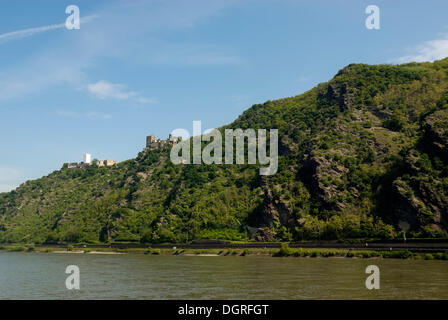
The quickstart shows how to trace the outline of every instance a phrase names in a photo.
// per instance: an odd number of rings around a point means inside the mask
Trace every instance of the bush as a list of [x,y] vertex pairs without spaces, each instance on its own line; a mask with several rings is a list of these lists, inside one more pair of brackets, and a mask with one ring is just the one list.
[[444,257],[444,253],[435,253],[434,256],[435,259],[439,260],[443,260]]
[[287,243],[283,243],[282,242],[280,250],[273,256],[282,257],[291,256],[293,254],[293,250],[291,249]]
[[403,259],[407,259],[413,256],[413,253],[411,251],[407,250],[405,251],[401,251],[400,253],[400,257]]
[[323,251],[319,254],[323,257],[331,257],[336,255],[336,252],[333,250],[327,250]]
[[370,128],[372,127],[372,123],[369,119],[368,121],[364,121],[362,124],[363,127],[366,128]]
[[56,232],[49,232],[47,235],[45,240],[44,243],[49,244],[55,244],[59,242],[59,238]]
[[68,230],[65,235],[64,234],[63,240],[67,242],[78,243],[82,239],[83,235],[82,231],[76,228],[71,228],[73,229]]
[[140,238],[140,242],[143,243],[151,243],[153,240],[153,236],[152,231],[151,229],[147,229],[143,231]]
[[425,254],[425,260],[433,260],[434,258],[434,256],[432,254],[428,253],[429,254]]
[[176,249],[174,253],[172,254],[175,255],[179,255],[185,252],[185,250],[183,249]]
[[152,255],[160,255],[161,254],[161,250],[159,249],[152,249],[151,252]]
[[413,253],[408,250],[404,250],[406,251],[383,251],[380,255],[384,258],[392,258],[407,259],[411,257],[413,257]]
[[296,257],[303,257],[304,255],[304,253],[303,248],[299,248],[299,249],[295,251],[293,255]]

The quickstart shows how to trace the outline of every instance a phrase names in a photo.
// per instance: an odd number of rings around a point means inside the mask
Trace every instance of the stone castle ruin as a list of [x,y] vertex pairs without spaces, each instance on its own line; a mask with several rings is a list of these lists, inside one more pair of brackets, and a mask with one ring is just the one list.
[[[91,160],[91,154],[85,153],[82,162],[65,163],[62,168],[67,168],[71,169],[80,168],[86,168],[94,164],[95,164],[99,167],[108,167],[113,166],[118,164],[120,162],[113,160]],[[164,140],[156,138],[154,134],[146,137],[146,149],[156,149],[168,146],[172,146],[177,144],[182,141],[182,138],[169,134],[168,139]]]
[[156,149],[161,148],[167,146],[172,146],[182,141],[182,137],[177,137],[170,134],[169,135],[168,139],[164,140],[158,139],[157,140],[154,134],[151,135],[146,137],[146,148],[149,149]]

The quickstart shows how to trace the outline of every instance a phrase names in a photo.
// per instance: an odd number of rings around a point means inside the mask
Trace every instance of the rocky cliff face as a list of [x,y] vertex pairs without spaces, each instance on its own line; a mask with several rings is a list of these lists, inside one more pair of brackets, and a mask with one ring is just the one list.
[[[405,169],[408,174],[403,178],[396,179],[393,183],[393,191],[397,199],[393,204],[395,216],[395,220],[401,220],[409,222],[411,227],[415,227],[427,225],[434,230],[444,230],[448,225],[448,200],[445,196],[446,188],[446,183],[444,177],[446,173],[443,168],[443,163],[447,161],[448,133],[448,109],[444,109],[435,112],[427,117],[423,123],[423,127],[422,138],[418,148],[427,153],[422,154],[416,150],[409,151],[404,160]],[[434,176],[432,167],[434,164],[436,169],[442,169],[439,176]]]
[[[328,109],[335,108],[338,112],[328,114],[327,125],[321,128],[304,150],[300,160],[300,176],[320,212],[330,212],[342,215],[349,211],[371,211],[400,230],[399,222],[407,223],[411,230],[426,229],[420,235],[437,234],[443,234],[448,227],[447,174],[448,113],[446,71],[430,73],[419,79],[413,79],[413,75],[407,75],[408,83],[386,84],[383,92],[376,92],[373,97],[363,96],[366,88],[359,84],[365,81],[376,81],[373,72],[369,71],[369,77],[360,74],[352,64],[339,72],[335,79],[317,88],[317,106]],[[262,225],[269,225],[269,219],[278,221],[281,214],[287,217],[281,224],[289,225],[295,219],[296,225],[301,226],[306,218],[297,215],[292,208],[279,200],[271,201],[271,194],[267,192],[261,216]],[[380,73],[389,74],[387,81],[391,80],[391,70],[381,70]],[[291,149],[297,148],[290,141]],[[374,200],[366,202],[366,196]]]
[[425,135],[422,141],[423,145],[422,147],[427,150],[427,152],[442,159],[447,162],[448,158],[448,109],[443,109],[435,112],[427,117],[424,123],[424,130]]

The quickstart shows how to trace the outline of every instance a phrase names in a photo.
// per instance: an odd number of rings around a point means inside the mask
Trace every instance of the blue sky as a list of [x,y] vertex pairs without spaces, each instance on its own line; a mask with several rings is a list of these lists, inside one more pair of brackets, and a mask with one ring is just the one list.
[[[192,129],[192,120],[201,120],[204,129],[217,127],[231,122],[252,104],[299,94],[330,78],[340,69],[350,63],[399,63],[409,61],[430,61],[448,56],[447,0],[429,1],[390,0],[386,1],[338,0],[195,0],[77,1],[71,0],[11,1],[1,0],[0,8],[0,192],[10,190],[27,180],[40,177],[60,168],[64,162],[81,161],[84,152],[92,153],[94,158],[122,161],[133,157],[144,148],[145,136],[153,133],[163,138],[176,128]],[[81,30],[67,30],[63,25],[67,17],[65,7],[73,4],[81,8]],[[380,8],[380,30],[368,30],[365,26],[365,8],[372,3]]]

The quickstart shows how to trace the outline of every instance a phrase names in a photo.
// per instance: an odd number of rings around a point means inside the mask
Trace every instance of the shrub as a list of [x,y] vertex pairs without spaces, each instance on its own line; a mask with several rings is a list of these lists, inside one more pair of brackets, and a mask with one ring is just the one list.
[[179,255],[185,252],[185,250],[183,249],[176,249],[174,253],[173,254],[175,255]]
[[425,254],[425,260],[433,260],[434,258],[434,256],[432,254],[428,253],[429,254]]
[[153,236],[152,231],[151,229],[147,229],[143,231],[140,238],[140,242],[143,243],[151,243],[153,240]]
[[373,252],[369,251],[364,251],[360,252],[359,256],[363,258],[371,258],[373,256]]
[[331,257],[336,255],[336,252],[333,250],[327,250],[320,252],[320,255],[323,257]]
[[442,253],[435,253],[434,256],[435,259],[439,260],[443,260],[444,254]]
[[152,255],[160,255],[161,254],[161,250],[159,249],[152,249],[151,252]]
[[304,255],[304,253],[303,248],[299,248],[299,249],[295,251],[293,255],[296,257],[303,257]]
[[278,257],[282,257],[291,256],[293,252],[293,251],[289,246],[287,243],[282,243],[281,246],[280,250],[274,255]]
[[68,230],[63,238],[64,241],[69,242],[76,243],[80,242],[83,236],[83,234],[81,230],[77,228],[73,228],[69,230]]
[[413,253],[408,250],[404,250],[406,251],[383,251],[380,255],[384,258],[392,258],[407,259],[414,256]]
[[411,251],[407,250],[405,251],[401,251],[400,253],[400,257],[403,259],[407,259],[413,256],[413,253]]
[[443,260],[448,260],[448,249],[444,254],[443,256]]
[[369,119],[368,121],[364,121],[362,124],[363,127],[366,128],[370,128],[372,127],[372,123]]

